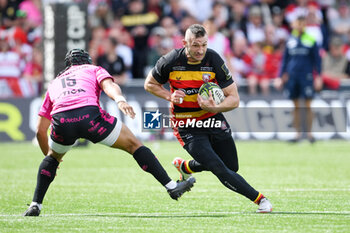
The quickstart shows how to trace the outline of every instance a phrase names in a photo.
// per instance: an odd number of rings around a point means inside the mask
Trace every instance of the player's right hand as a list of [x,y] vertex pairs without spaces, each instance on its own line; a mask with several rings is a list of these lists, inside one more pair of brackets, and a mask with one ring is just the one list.
[[134,119],[136,114],[135,113],[132,107],[128,103],[124,101],[120,101],[119,103],[118,101],[118,106],[121,111],[126,115],[132,118],[133,119]]
[[170,100],[172,103],[176,104],[180,104],[182,103],[184,98],[186,95],[183,91],[179,90],[175,90],[172,94]]

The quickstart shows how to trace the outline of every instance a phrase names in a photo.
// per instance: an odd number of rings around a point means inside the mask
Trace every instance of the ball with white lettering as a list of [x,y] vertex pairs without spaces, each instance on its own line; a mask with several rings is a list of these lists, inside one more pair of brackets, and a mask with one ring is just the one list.
[[198,94],[205,100],[209,98],[209,91],[210,91],[216,104],[220,104],[225,98],[225,96],[221,88],[216,84],[212,82],[205,82],[200,88]]

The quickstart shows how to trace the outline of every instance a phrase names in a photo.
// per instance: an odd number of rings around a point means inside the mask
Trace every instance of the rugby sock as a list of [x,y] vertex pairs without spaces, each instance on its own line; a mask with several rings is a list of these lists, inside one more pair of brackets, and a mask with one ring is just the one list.
[[40,164],[37,176],[37,183],[36,188],[34,193],[33,202],[35,202],[39,204],[41,204],[50,184],[54,179],[56,174],[57,166],[58,168],[59,163],[56,159],[50,156],[46,156]]
[[157,159],[150,149],[144,146],[142,146],[136,150],[133,155],[134,158],[142,169],[147,172],[151,173],[163,186],[167,185],[171,180],[167,173]]
[[254,203],[259,205],[261,200],[265,197],[264,196],[263,194],[259,192],[258,196],[257,197],[254,201]]
[[182,164],[181,169],[184,173],[189,174],[196,172],[206,171],[207,169],[201,164],[195,160],[187,160]]

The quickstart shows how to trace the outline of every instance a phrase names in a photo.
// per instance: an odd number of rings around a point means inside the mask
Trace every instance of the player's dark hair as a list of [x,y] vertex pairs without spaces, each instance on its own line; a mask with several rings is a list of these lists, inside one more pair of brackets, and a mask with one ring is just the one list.
[[92,64],[92,60],[90,56],[85,50],[81,49],[73,49],[68,52],[67,53],[64,60],[66,68],[71,66],[74,65]]
[[198,38],[203,37],[206,35],[206,31],[204,27],[202,25],[198,24],[194,24],[192,25],[187,29],[196,37],[194,38]]

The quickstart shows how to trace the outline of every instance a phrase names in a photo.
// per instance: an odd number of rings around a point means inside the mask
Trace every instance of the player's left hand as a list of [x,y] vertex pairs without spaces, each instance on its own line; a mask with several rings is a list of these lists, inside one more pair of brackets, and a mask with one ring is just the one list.
[[209,98],[207,99],[203,99],[198,93],[197,98],[198,103],[202,109],[207,111],[209,112],[216,113],[217,111],[217,106],[213,98],[211,91],[209,91]]
[[134,119],[136,114],[135,113],[132,107],[128,103],[124,101],[120,101],[119,103],[118,101],[118,106],[121,111],[126,115],[132,118],[133,119]]

